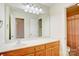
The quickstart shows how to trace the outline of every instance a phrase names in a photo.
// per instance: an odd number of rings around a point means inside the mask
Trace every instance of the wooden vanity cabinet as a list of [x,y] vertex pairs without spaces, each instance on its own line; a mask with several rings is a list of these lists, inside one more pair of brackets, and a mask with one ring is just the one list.
[[46,51],[44,50],[40,50],[42,51],[35,52],[35,56],[46,56]]
[[52,49],[52,56],[59,56],[59,47],[57,46],[53,48]]
[[56,42],[46,44],[46,56],[59,56],[59,49],[60,51],[59,46],[59,42],[58,41]]
[[6,52],[2,53],[0,53],[1,55],[6,56],[59,56],[59,49],[60,51],[59,46],[59,41],[55,41],[57,42],[53,42],[39,45],[31,47],[18,49],[16,50]]
[[45,48],[45,44],[42,45],[36,46],[35,47],[35,56],[45,56],[46,55],[45,51],[46,53]]
[[25,56],[35,56],[35,54],[33,53],[24,55]]
[[52,56],[52,49],[50,48],[48,49],[46,49],[46,56]]

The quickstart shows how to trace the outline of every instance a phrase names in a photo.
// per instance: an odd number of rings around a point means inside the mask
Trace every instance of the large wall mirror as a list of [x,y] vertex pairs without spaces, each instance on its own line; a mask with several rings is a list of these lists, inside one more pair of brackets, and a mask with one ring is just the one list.
[[49,24],[50,26],[49,21],[49,16],[47,15],[40,15],[42,14],[38,15],[35,15],[27,13],[26,14],[23,10],[16,8],[11,7],[13,6],[7,6],[6,9],[6,40],[9,41],[11,40],[16,41],[14,40],[18,41],[15,39],[25,39],[26,37],[26,39],[30,37],[30,38],[33,37],[47,37],[50,35],[49,31],[50,33],[50,29],[47,27],[50,27]]

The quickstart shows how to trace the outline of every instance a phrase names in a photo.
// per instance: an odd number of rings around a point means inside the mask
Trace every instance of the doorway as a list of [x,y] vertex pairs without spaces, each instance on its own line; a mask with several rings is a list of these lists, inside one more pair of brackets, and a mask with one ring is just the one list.
[[24,38],[24,19],[18,18],[16,18],[16,38]]

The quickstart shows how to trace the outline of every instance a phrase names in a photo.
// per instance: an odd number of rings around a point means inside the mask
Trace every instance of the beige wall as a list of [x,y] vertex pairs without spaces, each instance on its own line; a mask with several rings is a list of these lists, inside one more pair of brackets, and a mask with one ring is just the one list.
[[67,54],[66,50],[67,52],[67,45],[66,47],[67,39],[67,28],[66,15],[66,8],[71,5],[73,4],[64,3],[60,3],[58,4],[54,4],[53,7],[50,8],[50,23],[51,33],[51,37],[55,39],[60,39],[61,43],[61,46],[60,51],[61,55],[66,55]]
[[0,45],[4,44],[5,40],[5,9],[4,4],[0,4],[0,20],[4,21],[3,22],[3,24],[1,28],[0,29]]

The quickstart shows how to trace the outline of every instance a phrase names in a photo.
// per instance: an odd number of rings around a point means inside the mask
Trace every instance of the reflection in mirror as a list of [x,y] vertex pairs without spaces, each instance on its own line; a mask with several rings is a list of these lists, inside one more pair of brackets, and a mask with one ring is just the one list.
[[9,15],[9,40],[11,40],[11,17]]
[[24,38],[24,19],[20,18],[16,18],[16,38]]
[[42,19],[39,19],[38,22],[38,27],[39,37],[42,37]]
[[0,29],[2,27],[3,23],[2,19],[1,21],[0,19]]

